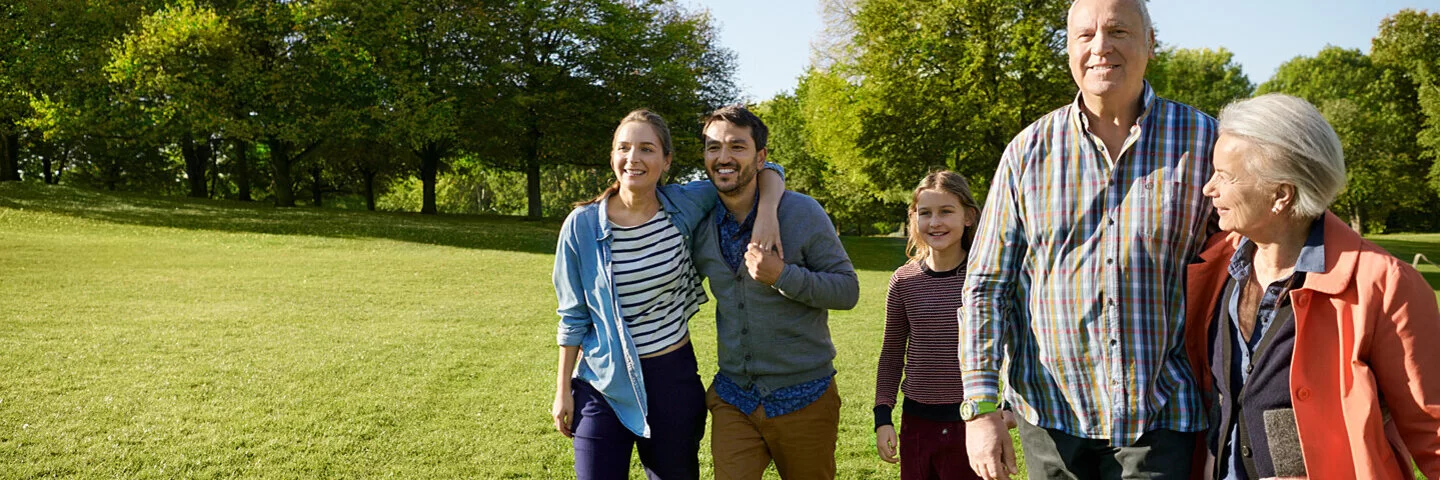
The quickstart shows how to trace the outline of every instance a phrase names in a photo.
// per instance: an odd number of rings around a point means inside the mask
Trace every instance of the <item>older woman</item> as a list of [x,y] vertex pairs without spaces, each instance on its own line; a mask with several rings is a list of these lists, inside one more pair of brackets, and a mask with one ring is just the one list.
[[1215,235],[1189,273],[1187,349],[1202,386],[1212,394],[1209,442],[1214,478],[1243,479],[1286,477],[1397,479],[1411,476],[1411,457],[1429,478],[1440,478],[1440,348],[1423,344],[1440,340],[1440,314],[1434,293],[1417,271],[1353,232],[1338,217],[1325,211],[1345,185],[1345,168],[1339,138],[1318,111],[1306,101],[1277,93],[1230,104],[1219,116],[1220,135],[1215,147],[1214,174],[1203,190],[1212,200],[1225,234]]
[[[617,181],[598,197],[577,206],[563,224],[558,242],[553,277],[559,308],[558,341],[560,346],[556,393],[551,413],[557,430],[573,440],[576,476],[580,479],[627,479],[632,451],[636,449],[650,479],[695,479],[699,477],[698,454],[705,424],[705,399],[687,323],[706,299],[690,256],[692,232],[718,201],[717,189],[707,179],[683,185],[661,184],[672,162],[672,141],[667,123],[657,114],[641,108],[622,119],[613,136],[610,162]],[[785,186],[779,174],[762,174],[753,241],[767,247],[780,243],[776,208]],[[777,165],[766,163],[766,168],[783,174]]]

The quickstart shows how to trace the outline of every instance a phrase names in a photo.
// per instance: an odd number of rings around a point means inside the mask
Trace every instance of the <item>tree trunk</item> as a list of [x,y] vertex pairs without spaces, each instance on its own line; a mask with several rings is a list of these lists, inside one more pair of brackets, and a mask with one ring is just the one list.
[[49,183],[53,185],[58,185],[68,164],[68,161],[73,152],[72,147],[61,147],[61,155],[57,166],[56,164],[53,169],[53,181]]
[[274,173],[273,178],[274,186],[273,191],[275,195],[275,207],[295,207],[293,184],[291,176],[292,160],[289,145],[280,141],[272,141],[270,145],[271,163]]
[[235,152],[235,170],[238,198],[241,201],[252,201],[249,171],[249,163],[248,154],[251,146],[248,142],[242,141],[236,141],[234,146]]
[[422,185],[422,206],[420,214],[437,214],[436,197],[436,184],[439,165],[442,154],[441,148],[433,143],[422,148],[420,154],[421,159],[420,170]]
[[1359,206],[1357,205],[1352,206],[1349,221],[1351,228],[1357,233],[1363,235],[1364,233],[1363,219],[1361,210]]
[[540,188],[540,142],[542,135],[537,126],[532,125],[530,130],[525,169],[527,185],[527,219],[538,220],[542,218],[543,212],[542,200]]
[[319,207],[323,206],[322,201],[323,191],[322,167],[318,165],[314,165],[309,169],[312,179],[312,202],[315,207]]
[[[19,166],[19,133],[0,133],[0,140],[4,147],[0,153],[0,181],[20,181]],[[9,131],[14,132],[15,128],[14,121],[8,119],[0,127],[0,131]]]
[[372,212],[376,210],[375,179],[378,172],[368,169],[362,169],[361,172],[364,178],[364,189],[368,210]]
[[181,149],[185,164],[185,168],[189,190],[188,196],[198,198],[208,198],[206,171],[209,163],[208,158],[205,158],[204,151],[208,149],[197,144],[192,136],[187,135],[181,139]]
[[116,191],[121,173],[121,168],[118,161],[107,152],[106,164],[103,168],[102,176],[104,185],[107,191]]

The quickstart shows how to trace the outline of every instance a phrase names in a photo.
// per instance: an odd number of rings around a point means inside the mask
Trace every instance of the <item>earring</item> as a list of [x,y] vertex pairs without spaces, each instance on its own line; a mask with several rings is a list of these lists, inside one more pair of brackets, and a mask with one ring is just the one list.
[[1281,211],[1280,207],[1276,206],[1270,210],[1272,214],[1278,215],[1282,212]]

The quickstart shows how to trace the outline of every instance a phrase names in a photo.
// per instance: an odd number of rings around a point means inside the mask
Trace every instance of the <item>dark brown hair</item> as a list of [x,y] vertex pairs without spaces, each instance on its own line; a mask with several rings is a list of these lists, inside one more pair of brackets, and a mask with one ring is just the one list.
[[749,127],[757,151],[765,149],[768,141],[768,128],[762,120],[742,104],[734,104],[719,108],[702,118],[702,142],[704,129],[716,121],[724,121],[742,127]]
[[[672,138],[667,123],[659,114],[644,108],[640,108],[629,112],[619,123],[616,128],[617,134],[621,127],[629,123],[636,122],[646,123],[652,127],[660,140],[663,155],[668,157],[672,154],[673,148]],[[617,193],[619,189],[618,179],[599,195],[589,200],[575,203],[574,206],[582,206],[596,203]]]
[[921,262],[930,254],[930,247],[919,239],[919,226],[916,218],[918,198],[921,192],[933,190],[953,195],[959,199],[961,205],[975,220],[974,225],[965,227],[960,240],[960,246],[968,252],[971,248],[978,223],[979,207],[964,176],[947,170],[931,172],[923,178],[912,194],[912,198],[908,208],[906,254],[910,262]]

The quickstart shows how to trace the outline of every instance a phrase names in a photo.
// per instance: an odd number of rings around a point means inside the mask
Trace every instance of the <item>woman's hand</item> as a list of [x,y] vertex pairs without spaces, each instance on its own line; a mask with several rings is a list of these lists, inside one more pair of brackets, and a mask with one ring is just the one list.
[[879,455],[883,461],[890,463],[897,463],[899,460],[896,455],[898,448],[898,439],[893,425],[883,425],[876,430],[876,445]]
[[778,214],[779,203],[784,194],[785,183],[780,174],[773,170],[763,169],[758,175],[758,202],[750,242],[760,245],[762,249],[771,250],[783,257]]
[[762,250],[770,250],[775,252],[783,258],[783,254],[778,217],[775,215],[757,214],[751,236],[751,243],[759,245]]
[[752,278],[767,285],[773,286],[783,272],[785,265],[782,258],[777,252],[764,250],[759,244],[752,242],[747,246],[747,250],[744,256],[746,267]]
[[573,438],[573,432],[571,432],[570,427],[573,417],[574,400],[570,392],[557,390],[551,412],[556,429],[563,435],[568,438]]

